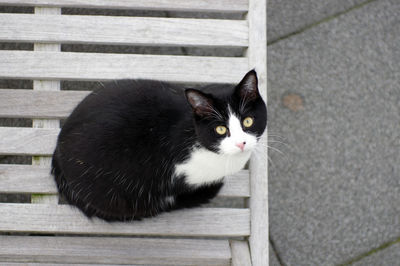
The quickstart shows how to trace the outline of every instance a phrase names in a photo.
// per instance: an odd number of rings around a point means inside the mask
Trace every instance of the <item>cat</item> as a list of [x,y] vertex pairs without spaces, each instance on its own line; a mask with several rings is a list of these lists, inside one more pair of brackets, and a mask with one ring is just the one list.
[[154,216],[165,211],[198,206],[215,197],[223,185],[223,177],[235,173],[244,167],[267,125],[267,108],[258,90],[258,81],[256,72],[252,69],[243,78],[239,84],[217,84],[205,86],[199,89],[186,89],[179,85],[166,82],[150,80],[119,80],[105,84],[103,88],[93,92],[80,102],[67,119],[60,132],[52,160],[52,170],[59,192],[69,204],[77,206],[87,217],[98,217],[107,221],[117,221],[138,220],[142,218]]

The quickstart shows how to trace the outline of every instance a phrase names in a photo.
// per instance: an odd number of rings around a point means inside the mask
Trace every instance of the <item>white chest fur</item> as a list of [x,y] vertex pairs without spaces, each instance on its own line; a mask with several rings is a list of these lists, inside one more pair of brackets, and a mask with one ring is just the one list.
[[224,154],[218,154],[210,151],[204,148],[199,148],[194,150],[188,160],[187,160],[181,164],[176,165],[175,170],[175,176],[183,175],[182,174],[186,176],[185,182],[191,185],[199,185],[215,181],[227,175],[233,174],[242,169],[250,157],[252,151],[246,151],[230,155]]

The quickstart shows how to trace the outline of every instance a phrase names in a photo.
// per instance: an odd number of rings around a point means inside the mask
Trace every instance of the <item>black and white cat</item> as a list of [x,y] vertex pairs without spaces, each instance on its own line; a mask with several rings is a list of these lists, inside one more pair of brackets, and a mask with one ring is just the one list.
[[267,121],[266,106],[258,91],[256,71],[249,71],[238,85],[219,84],[206,86],[200,89],[185,89],[180,86],[164,82],[147,80],[122,80],[107,84],[104,88],[88,95],[75,109],[65,123],[59,135],[56,149],[53,156],[52,169],[59,191],[69,203],[75,205],[89,217],[96,216],[109,221],[138,219],[156,215],[161,212],[175,209],[198,206],[216,196],[223,184],[223,177],[236,172],[244,167],[266,127]]

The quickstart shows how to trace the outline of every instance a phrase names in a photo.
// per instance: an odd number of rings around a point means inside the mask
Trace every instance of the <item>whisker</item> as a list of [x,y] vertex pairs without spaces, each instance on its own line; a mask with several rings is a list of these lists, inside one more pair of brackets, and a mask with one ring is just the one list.
[[268,140],[268,143],[278,143],[283,145],[287,147],[293,147],[287,143],[281,141],[273,140]]
[[276,148],[269,146],[266,147],[269,149],[271,149],[278,152],[279,153],[285,156],[286,156],[282,151]]
[[268,138],[272,137],[273,139],[275,137],[282,140],[286,140],[285,139],[283,136],[275,134],[270,134],[268,131]]
[[[257,147],[256,145],[256,150],[260,151],[261,155],[262,154],[266,153],[264,152],[265,150],[263,149],[267,149],[268,151],[272,151],[276,152],[282,156],[284,160],[288,162],[290,161],[287,155],[283,152],[277,148],[269,146],[268,144],[264,143],[258,143]],[[260,150],[261,149],[263,150]],[[269,152],[268,153],[269,155]]]
[[267,157],[269,164],[272,165],[270,166],[274,168],[274,164],[271,158],[268,156],[268,159]]

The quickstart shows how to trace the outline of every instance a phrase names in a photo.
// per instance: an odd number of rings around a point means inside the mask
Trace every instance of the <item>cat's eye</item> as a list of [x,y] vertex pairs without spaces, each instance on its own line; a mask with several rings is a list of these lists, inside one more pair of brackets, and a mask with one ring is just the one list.
[[252,126],[254,122],[253,118],[249,117],[246,117],[243,121],[243,123],[242,121],[244,127],[250,127]]
[[215,130],[219,135],[223,135],[226,134],[227,130],[228,129],[224,126],[217,126],[215,129]]

